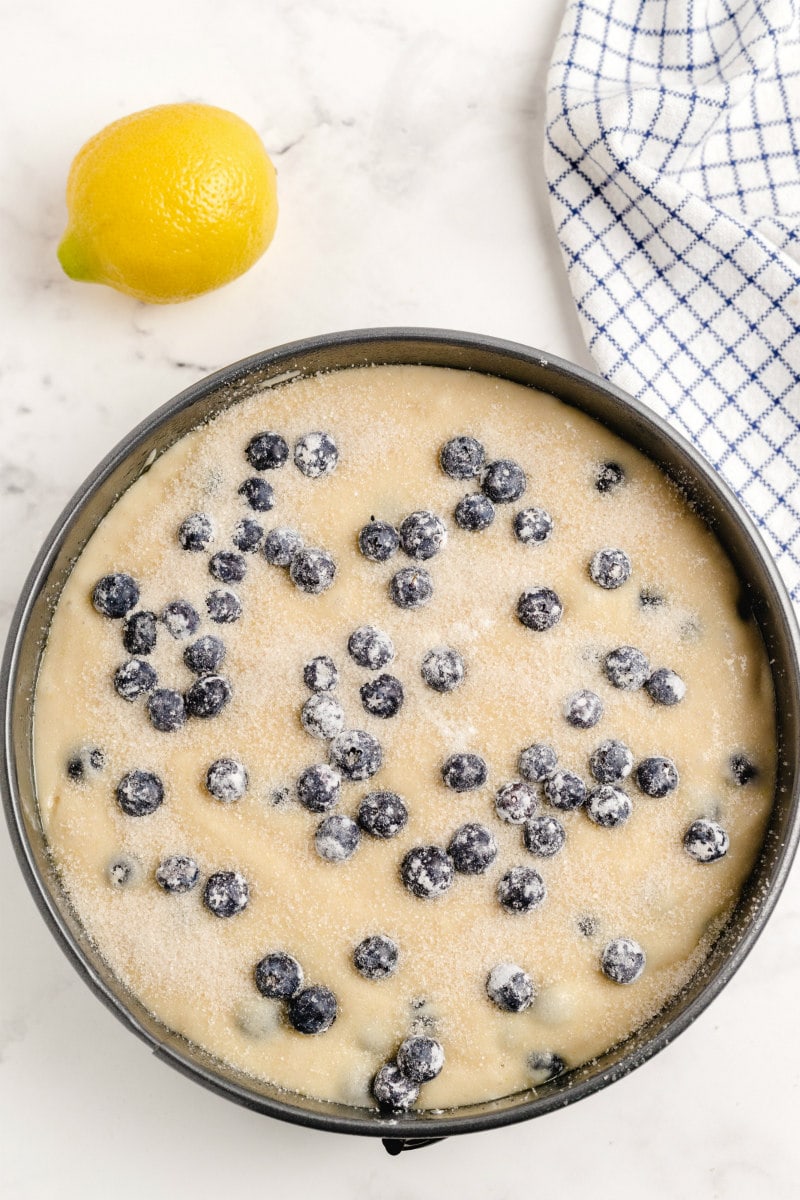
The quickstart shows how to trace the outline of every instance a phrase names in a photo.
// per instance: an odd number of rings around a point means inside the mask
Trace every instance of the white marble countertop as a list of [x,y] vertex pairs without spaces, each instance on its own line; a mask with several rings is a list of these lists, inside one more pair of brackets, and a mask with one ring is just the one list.
[[[561,0],[305,0],[197,0],[193,5],[142,0],[133,6],[41,0],[3,7],[1,214],[3,252],[0,369],[0,619],[4,631],[38,544],[84,475],[143,416],[206,372],[270,345],[331,330],[380,325],[425,325],[477,331],[519,340],[588,364],[550,223],[541,159],[544,75],[561,13]],[[448,1142],[391,1160],[376,1143],[296,1129],[246,1111],[205,1091],[159,1062],[101,1006],[75,974],[45,928],[2,836],[0,954],[0,1195],[17,1200],[57,1194],[65,1200],[302,1195],[388,1200],[448,1192],[468,1200],[539,1196],[791,1200],[800,1192],[800,1142],[794,1129],[800,1071],[798,1032],[800,881],[796,873],[762,939],[731,985],[680,1041],[633,1075],[578,1105],[526,1125]],[[65,217],[63,191],[70,160],[85,139],[112,119],[155,103],[192,98],[232,108],[258,128],[279,169],[281,212],[276,240],[264,260],[234,285],[186,305],[151,309],[103,288],[76,285],[62,276],[54,255]]]

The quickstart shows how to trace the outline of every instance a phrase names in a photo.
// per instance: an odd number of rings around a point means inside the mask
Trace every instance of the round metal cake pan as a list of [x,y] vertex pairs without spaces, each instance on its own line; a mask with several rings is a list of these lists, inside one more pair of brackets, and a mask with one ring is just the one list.
[[[2,790],[10,832],[23,873],[42,914],[68,958],[99,998],[162,1059],[216,1092],[267,1115],[313,1128],[383,1138],[391,1152],[447,1136],[485,1130],[539,1116],[589,1095],[640,1066],[684,1030],[731,979],[765,926],[788,874],[800,831],[800,642],[793,607],[775,565],[742,505],[694,448],[645,407],[595,375],[539,350],[483,336],[428,329],[378,329],[330,334],[256,354],[195,383],[150,416],[120,442],[83,483],[48,535],[26,582],[11,624],[0,680],[4,746]],[[452,1110],[413,1112],[395,1117],[287,1093],[229,1067],[165,1027],[120,985],[82,929],[50,860],[37,809],[32,749],[33,695],[50,619],[72,565],[115,500],[173,443],[202,421],[257,391],[294,377],[369,364],[417,364],[481,372],[541,390],[588,414],[647,454],[674,480],[723,545],[741,580],[740,618],[757,623],[771,663],[779,744],[776,791],[767,833],[757,861],[732,916],[695,979],[646,1026],[596,1060],[524,1093]]]

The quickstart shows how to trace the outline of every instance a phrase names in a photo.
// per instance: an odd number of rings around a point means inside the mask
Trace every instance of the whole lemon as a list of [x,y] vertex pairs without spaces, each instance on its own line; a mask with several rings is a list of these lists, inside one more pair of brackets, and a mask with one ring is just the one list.
[[201,102],[160,105],[132,114],[105,127],[84,145],[72,163],[67,186],[68,226],[57,252],[65,274],[76,280],[103,283],[146,302],[165,303],[186,300],[228,283],[250,268],[266,250],[274,234],[277,218],[276,172],[255,129],[233,113]]

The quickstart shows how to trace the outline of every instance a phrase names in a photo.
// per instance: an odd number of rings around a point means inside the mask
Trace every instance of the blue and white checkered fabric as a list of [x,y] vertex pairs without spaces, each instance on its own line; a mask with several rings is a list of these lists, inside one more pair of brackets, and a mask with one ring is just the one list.
[[700,448],[754,515],[796,601],[800,602],[800,20],[794,0],[569,0],[550,71],[545,162],[555,224],[589,348],[604,375],[666,417]]

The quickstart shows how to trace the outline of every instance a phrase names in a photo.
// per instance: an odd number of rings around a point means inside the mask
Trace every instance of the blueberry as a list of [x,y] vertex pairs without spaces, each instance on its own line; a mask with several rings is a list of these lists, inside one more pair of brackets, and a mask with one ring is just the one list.
[[241,582],[245,576],[247,568],[245,558],[240,554],[233,551],[219,551],[209,559],[209,573],[220,582],[227,583]]
[[245,452],[248,461],[253,468],[260,471],[277,469],[283,467],[288,457],[289,449],[286,440],[279,434],[273,431],[264,431],[252,437],[248,443]]
[[306,1035],[315,1035],[323,1033],[329,1029],[335,1021],[338,1014],[337,1000],[333,992],[323,986],[315,985],[303,989],[291,999],[288,1011],[288,1020],[295,1030]]
[[400,1070],[395,1062],[387,1062],[379,1070],[372,1081],[372,1093],[381,1108],[387,1111],[400,1112],[408,1110],[417,1100],[419,1093],[419,1086],[407,1078]]
[[534,909],[544,900],[546,893],[545,884],[540,874],[534,869],[515,865],[502,876],[497,886],[497,897],[502,907],[512,913],[526,913]]
[[264,558],[272,565],[282,567],[289,567],[295,557],[303,548],[303,539],[297,531],[287,527],[278,527],[269,531],[265,536],[263,547]]
[[337,568],[333,558],[326,550],[315,548],[301,548],[292,557],[289,569],[291,581],[302,591],[312,594],[318,594],[325,591],[333,584]]
[[147,702],[147,709],[151,723],[156,730],[163,732],[175,732],[185,724],[187,708],[184,698],[180,693],[171,689],[161,688],[153,691]]
[[247,790],[249,781],[247,771],[243,763],[233,758],[225,757],[218,759],[211,763],[206,772],[205,785],[209,793],[216,799],[226,804],[241,799]]
[[605,548],[597,551],[590,561],[589,566],[589,573],[592,580],[599,586],[607,590],[617,589],[627,581],[631,573],[631,561],[627,554],[621,549]]
[[552,806],[565,811],[577,809],[586,801],[587,789],[583,781],[575,774],[566,770],[560,769],[554,772],[544,781],[543,788],[546,799]]
[[447,847],[447,851],[453,861],[454,869],[463,874],[475,875],[484,873],[496,858],[498,849],[496,840],[489,830],[479,823],[467,823],[458,828],[454,833]]
[[521,967],[509,962],[504,962],[495,966],[488,975],[486,982],[486,989],[489,999],[502,1011],[517,1013],[524,1011],[530,1007],[535,997],[535,990],[532,979]]
[[615,783],[629,775],[633,766],[633,755],[630,749],[621,741],[610,739],[599,744],[593,752],[590,758],[590,769],[595,779],[602,784]]
[[404,691],[400,680],[389,674],[382,674],[375,679],[370,680],[361,686],[360,691],[361,700],[366,711],[371,715],[384,719],[393,718],[400,710],[404,701]]
[[196,633],[199,626],[200,620],[198,613],[188,601],[182,600],[177,600],[167,604],[162,611],[159,618],[171,636],[177,640],[184,640]]
[[519,499],[526,490],[527,482],[523,469],[513,460],[501,459],[488,464],[482,472],[481,481],[482,490],[494,503],[510,503]]
[[438,647],[428,651],[422,661],[421,668],[422,677],[425,683],[436,692],[445,693],[452,691],[461,684],[465,675],[465,666],[461,654],[455,649],[448,647]]
[[411,1036],[402,1042],[397,1053],[397,1066],[405,1078],[416,1084],[422,1084],[430,1081],[438,1076],[443,1068],[445,1061],[444,1049],[437,1040],[426,1036]]
[[324,694],[313,694],[305,703],[301,711],[301,722],[304,728],[311,736],[322,739],[331,739],[343,730],[345,717],[343,708],[335,697]]
[[358,544],[362,555],[373,562],[384,562],[393,556],[399,548],[400,540],[397,530],[389,523],[373,519],[359,531]]
[[155,878],[160,887],[167,892],[175,894],[186,893],[195,887],[199,878],[199,868],[194,859],[184,855],[171,855],[161,861],[155,872]]
[[108,882],[115,888],[124,888],[134,883],[140,873],[140,865],[137,859],[128,854],[121,854],[114,857],[108,864],[106,871]]
[[215,529],[211,517],[206,514],[197,512],[187,516],[181,524],[178,530],[178,541],[183,549],[192,552],[203,552],[215,537]]
[[746,785],[758,776],[758,769],[752,761],[743,753],[736,753],[730,757],[730,769],[733,780],[737,785],[742,786]]
[[647,658],[641,651],[631,646],[621,646],[611,651],[605,658],[604,667],[606,676],[610,683],[616,688],[628,691],[637,690],[644,686],[650,672],[650,666]]
[[640,790],[650,797],[663,798],[677,787],[679,779],[678,773],[674,763],[666,757],[654,756],[641,761],[637,767],[636,778]]
[[264,535],[263,527],[256,521],[250,518],[243,518],[237,522],[233,530],[232,539],[234,546],[239,550],[246,553],[256,552],[261,545]]
[[624,792],[610,784],[604,784],[590,791],[586,803],[587,814],[593,823],[605,828],[614,828],[627,822],[632,812],[632,805],[630,799]]
[[595,473],[595,488],[602,494],[607,494],[619,488],[625,482],[625,471],[620,464],[610,461],[599,464]]
[[226,589],[217,589],[208,594],[206,601],[207,610],[210,618],[213,622],[223,624],[232,623],[240,618],[242,611],[242,605],[238,596],[233,592]]
[[201,675],[215,672],[224,660],[226,652],[223,642],[218,638],[212,635],[205,635],[186,647],[183,656],[185,665],[192,673]]
[[105,754],[100,748],[94,747],[88,747],[88,765],[90,770],[95,771],[100,771],[105,767],[106,763]]
[[543,543],[549,539],[553,530],[553,520],[550,514],[543,508],[531,507],[522,510],[516,514],[513,524],[514,532],[518,540],[526,545]]
[[116,573],[107,575],[99,579],[92,592],[92,602],[95,609],[101,614],[113,619],[121,619],[139,603],[139,587],[135,580],[127,574]]
[[659,668],[651,674],[645,685],[647,691],[654,702],[668,706],[672,706],[680,702],[686,694],[686,685],[679,675],[671,669],[665,668]]
[[453,882],[454,866],[447,852],[436,845],[414,847],[404,857],[401,864],[401,878],[406,888],[414,895],[421,898],[435,898],[447,891]]
[[372,626],[366,625],[359,627],[352,632],[348,640],[348,650],[351,656],[359,666],[372,670],[378,670],[391,662],[395,654],[394,644],[388,634]]
[[382,765],[382,752],[380,744],[374,736],[362,730],[348,730],[338,734],[330,744],[330,760],[333,766],[337,768],[345,779],[359,781],[375,775]]
[[151,665],[142,659],[134,658],[121,665],[114,674],[114,687],[118,694],[126,701],[133,702],[141,695],[152,690],[157,682],[157,673]]
[[535,1051],[530,1054],[528,1060],[528,1067],[533,1077],[534,1086],[539,1086],[552,1078],[563,1073],[566,1069],[565,1060],[559,1055],[550,1051]]
[[566,840],[566,832],[563,825],[557,818],[547,815],[540,815],[532,818],[525,823],[523,838],[526,849],[531,853],[539,857],[552,857],[562,849]]
[[298,799],[303,806],[314,812],[325,812],[339,801],[341,787],[341,773],[326,764],[316,764],[305,769],[298,779],[297,788]]
[[363,830],[375,838],[388,839],[397,835],[407,824],[408,814],[405,804],[398,794],[390,791],[376,791],[365,796],[359,806],[357,817],[358,823]]
[[354,951],[353,960],[356,970],[365,978],[371,980],[379,980],[387,978],[393,974],[397,967],[399,955],[399,949],[396,943],[390,938],[384,935],[378,934],[366,938],[357,945]]
[[585,689],[575,693],[569,697],[564,706],[564,715],[568,724],[575,728],[586,729],[594,727],[602,717],[604,708],[601,698],[591,691]]
[[538,587],[523,592],[519,597],[516,610],[518,618],[525,627],[537,632],[547,631],[555,626],[561,619],[563,612],[563,606],[556,592],[547,587]]
[[116,799],[123,812],[129,816],[138,817],[154,813],[164,800],[164,790],[162,782],[158,776],[148,771],[135,770],[123,776],[116,788]]
[[494,506],[488,497],[480,493],[466,494],[457,504],[454,511],[454,517],[459,527],[467,531],[483,531],[493,523],[495,516]]
[[146,610],[140,610],[129,615],[125,620],[123,635],[123,644],[125,649],[129,654],[139,656],[149,655],[154,649],[157,638],[156,614]]
[[71,756],[68,760],[66,766],[67,775],[74,782],[81,782],[90,774],[101,771],[106,765],[105,753],[97,747],[84,747],[78,753]]
[[640,945],[632,939],[623,937],[612,940],[605,947],[601,955],[600,966],[604,975],[613,982],[626,985],[634,983],[641,975],[645,968],[646,956]]
[[238,489],[238,494],[242,496],[253,511],[262,512],[270,511],[274,506],[274,491],[271,485],[265,480],[256,476],[245,479]]
[[659,592],[651,588],[642,588],[639,597],[639,603],[641,607],[645,609],[663,607],[666,603],[666,598]]
[[521,752],[518,762],[518,769],[523,778],[529,782],[541,782],[556,769],[558,758],[556,751],[546,743],[535,743]]
[[589,938],[593,937],[598,932],[599,926],[599,922],[593,917],[589,915],[584,915],[579,918],[576,923],[578,929],[582,936]]
[[683,843],[686,850],[696,861],[703,863],[710,863],[718,860],[726,854],[729,848],[729,837],[725,830],[716,822],[705,819],[698,819],[691,824],[684,835]]
[[301,989],[304,979],[304,973],[299,962],[289,954],[281,951],[274,951],[266,954],[255,966],[254,975],[256,985],[260,993],[268,999],[289,1000]]
[[538,805],[538,798],[536,792],[528,783],[520,781],[512,781],[503,785],[497,792],[495,796],[495,809],[499,818],[505,822],[515,824],[519,824],[529,819],[535,811]]
[[485,784],[487,777],[487,764],[481,756],[473,753],[457,753],[452,755],[446,760],[441,769],[442,778],[446,786],[457,792],[462,792],[477,789]]
[[246,880],[239,872],[225,870],[213,873],[207,881],[203,897],[205,905],[216,917],[227,918],[242,912],[247,906],[249,899],[249,888]]
[[435,556],[445,546],[447,539],[447,531],[441,519],[435,513],[425,510],[419,510],[412,513],[404,519],[399,528],[400,545],[406,554],[417,560],[427,560]]
[[311,660],[303,667],[303,679],[305,684],[312,692],[319,693],[327,692],[335,689],[339,681],[338,669],[332,659],[326,655],[320,655]]
[[476,477],[480,472],[485,460],[485,451],[480,442],[468,435],[460,435],[451,439],[442,446],[439,455],[439,462],[444,472],[453,479],[461,480]]
[[185,697],[186,710],[189,716],[200,718],[209,718],[217,715],[227,705],[231,698],[231,687],[228,681],[220,675],[211,674],[199,677],[187,691]]
[[433,583],[430,575],[425,569],[418,567],[404,568],[397,572],[390,581],[389,588],[390,597],[397,606],[408,609],[414,609],[426,605],[431,599],[433,595]]
[[332,473],[336,468],[339,456],[337,447],[333,439],[325,432],[312,432],[303,436],[296,442],[294,450],[294,462],[297,467],[306,477],[314,479]]
[[352,857],[359,845],[361,836],[358,826],[351,818],[340,814],[333,814],[323,819],[315,833],[315,848],[320,857],[329,862],[342,862]]

